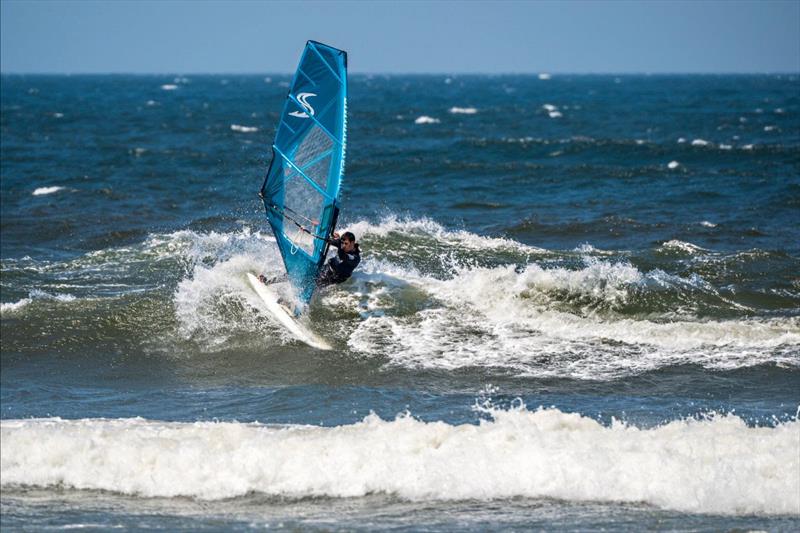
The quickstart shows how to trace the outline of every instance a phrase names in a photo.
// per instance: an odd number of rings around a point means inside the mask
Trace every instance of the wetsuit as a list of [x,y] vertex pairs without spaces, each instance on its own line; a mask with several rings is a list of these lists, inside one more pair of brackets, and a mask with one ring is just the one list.
[[328,242],[337,248],[337,254],[328,261],[326,265],[322,268],[317,280],[317,285],[320,287],[344,282],[350,277],[353,271],[360,262],[360,254],[359,245],[355,244],[352,252],[347,253],[341,249],[341,239],[331,239]]

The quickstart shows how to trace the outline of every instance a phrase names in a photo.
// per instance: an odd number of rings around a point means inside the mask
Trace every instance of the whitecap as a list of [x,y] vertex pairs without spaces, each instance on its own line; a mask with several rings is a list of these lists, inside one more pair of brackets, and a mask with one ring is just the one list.
[[674,161],[670,161],[667,166],[668,166],[669,169],[673,169],[673,170],[679,167],[680,165],[681,164],[677,161],[673,160]]
[[178,85],[172,84],[163,84],[162,86],[161,84],[161,89],[167,91],[172,91],[178,89]]
[[681,241],[676,239],[673,239],[662,244],[661,249],[664,250],[676,250],[684,252],[691,254],[697,254],[708,251],[703,248],[688,242]]
[[451,107],[448,111],[452,114],[475,114],[477,113],[477,109],[473,107],[464,107],[466,108],[458,107]]
[[0,304],[0,313],[10,313],[18,311],[32,302],[31,298],[24,298],[16,302],[8,302]]
[[256,127],[244,126],[236,124],[232,124],[230,127],[231,130],[243,133],[248,133],[257,132],[258,128]]
[[57,293],[53,294],[44,291],[40,289],[34,289],[29,292],[29,297],[33,299],[52,300],[63,302],[71,302],[77,299],[76,297],[70,294]]
[[51,186],[47,187],[41,187],[37,188],[33,191],[32,195],[36,196],[43,195],[53,194],[54,193],[65,189],[65,187],[59,186]]
[[546,81],[551,79],[551,75],[548,73],[539,73],[538,75],[538,79]]
[[583,254],[592,255],[612,255],[615,253],[610,251],[600,249],[588,243],[582,243],[582,244],[574,248],[573,251]]
[[545,252],[542,248],[526,245],[514,240],[500,237],[489,237],[462,230],[448,230],[438,223],[428,218],[416,219],[393,216],[384,217],[379,223],[363,220],[350,224],[346,230],[354,232],[358,237],[364,235],[375,237],[384,237],[394,234],[405,234],[409,233],[432,237],[442,244],[475,250],[488,250],[486,249],[516,251],[524,254]]
[[76,297],[72,295],[60,293],[52,294],[39,289],[34,289],[29,292],[29,296],[16,302],[8,302],[0,304],[0,312],[4,313],[11,313],[19,311],[30,304],[35,300],[47,300],[63,302],[71,302],[76,300]]
[[415,119],[415,124],[436,124],[440,123],[440,119],[424,115]]
[[703,139],[697,138],[698,139],[694,139],[691,143],[692,146],[707,146],[710,142]]

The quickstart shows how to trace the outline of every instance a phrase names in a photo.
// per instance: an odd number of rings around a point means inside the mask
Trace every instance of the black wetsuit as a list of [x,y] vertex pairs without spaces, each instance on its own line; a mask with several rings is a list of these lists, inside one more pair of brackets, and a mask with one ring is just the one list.
[[355,244],[352,252],[348,253],[344,252],[341,247],[341,239],[332,239],[328,242],[337,248],[337,254],[328,261],[326,265],[322,268],[317,280],[317,285],[321,287],[346,281],[360,262],[360,254],[359,245]]

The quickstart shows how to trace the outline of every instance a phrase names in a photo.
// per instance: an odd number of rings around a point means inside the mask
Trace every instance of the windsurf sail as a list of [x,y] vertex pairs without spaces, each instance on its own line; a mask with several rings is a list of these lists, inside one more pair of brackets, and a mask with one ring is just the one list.
[[307,304],[313,295],[315,279],[324,263],[328,246],[326,241],[335,226],[338,213],[337,202],[345,163],[346,131],[347,81],[346,75],[347,59],[346,52],[314,41],[308,41],[290,87],[277,128],[272,150],[272,160],[260,193],[263,200],[268,221],[276,238],[289,279],[301,304]]

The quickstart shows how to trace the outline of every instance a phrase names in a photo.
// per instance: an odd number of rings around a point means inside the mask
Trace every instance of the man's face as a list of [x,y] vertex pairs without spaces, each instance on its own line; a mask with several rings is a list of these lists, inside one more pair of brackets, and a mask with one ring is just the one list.
[[343,237],[342,241],[342,250],[348,253],[352,252],[354,249],[355,242]]

